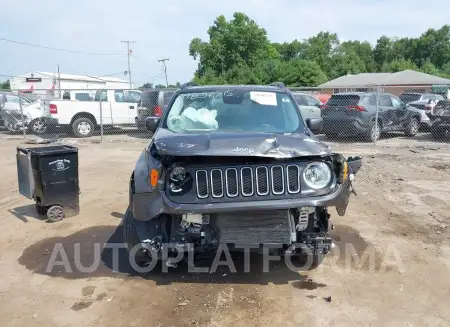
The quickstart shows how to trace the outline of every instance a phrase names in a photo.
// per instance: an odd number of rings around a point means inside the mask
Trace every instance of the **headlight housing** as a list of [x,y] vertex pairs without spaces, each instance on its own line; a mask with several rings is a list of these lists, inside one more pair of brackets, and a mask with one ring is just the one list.
[[182,183],[186,178],[186,173],[185,168],[184,168],[180,166],[176,166],[174,167],[173,167],[169,175],[171,181],[178,183]]
[[306,167],[303,172],[303,178],[306,184],[311,188],[316,190],[321,189],[327,186],[331,182],[332,178],[332,172],[329,166],[324,162],[311,162]]

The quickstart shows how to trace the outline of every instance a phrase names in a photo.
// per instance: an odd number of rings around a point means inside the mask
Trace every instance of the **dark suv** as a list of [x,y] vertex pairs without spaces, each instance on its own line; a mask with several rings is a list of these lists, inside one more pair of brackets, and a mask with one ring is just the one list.
[[169,102],[171,98],[176,91],[175,89],[157,89],[153,90],[143,91],[141,98],[138,104],[136,123],[139,129],[145,129],[145,119],[148,117],[161,117],[163,113],[165,108]]
[[434,138],[438,140],[448,138],[450,135],[450,100],[440,100],[433,109],[429,115],[431,119],[432,123],[431,128],[431,133]]
[[[324,121],[324,133],[331,138],[341,135],[346,136],[353,136],[362,135],[368,140],[373,142],[377,140],[382,132],[403,132],[408,136],[414,136],[419,130],[421,118],[419,113],[415,112],[398,97],[394,95],[386,93],[366,92],[347,92],[332,95],[326,105],[322,106],[322,117]],[[378,106],[378,119],[376,122],[376,116]],[[380,100],[377,107],[377,99]]]
[[181,252],[214,252],[223,244],[260,246],[270,244],[285,254],[305,253],[321,256],[334,246],[328,232],[331,226],[328,208],[334,206],[340,216],[345,215],[354,176],[362,163],[360,158],[345,158],[340,154],[332,152],[329,146],[318,141],[312,132],[321,129],[322,118],[306,118],[306,126],[291,92],[281,83],[269,86],[184,86],[174,95],[162,117],[146,118],[146,127],[154,135],[138,160],[130,179],[129,206],[123,221],[124,240],[131,254],[141,257],[166,260],[167,266],[173,266],[173,256]]

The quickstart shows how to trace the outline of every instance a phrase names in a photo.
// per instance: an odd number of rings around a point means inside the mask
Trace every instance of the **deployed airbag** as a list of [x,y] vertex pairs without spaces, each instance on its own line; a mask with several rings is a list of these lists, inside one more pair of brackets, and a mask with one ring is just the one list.
[[197,110],[192,107],[188,107],[183,111],[181,115],[173,116],[168,118],[168,124],[170,129],[179,131],[200,130],[218,130],[218,123],[216,119],[217,114],[217,110],[210,110],[203,108]]

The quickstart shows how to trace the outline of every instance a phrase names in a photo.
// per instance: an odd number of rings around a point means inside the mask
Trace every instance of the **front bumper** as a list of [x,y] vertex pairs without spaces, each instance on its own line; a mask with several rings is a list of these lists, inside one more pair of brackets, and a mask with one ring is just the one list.
[[202,214],[226,212],[233,212],[257,210],[275,210],[306,207],[313,207],[334,206],[344,212],[348,203],[350,183],[340,184],[330,193],[320,196],[313,196],[294,199],[288,199],[242,202],[210,203],[206,204],[186,204],[176,203],[168,199],[164,192],[157,192],[132,194],[130,204],[134,218],[143,221],[147,221],[163,213],[180,215],[187,213],[195,213]]

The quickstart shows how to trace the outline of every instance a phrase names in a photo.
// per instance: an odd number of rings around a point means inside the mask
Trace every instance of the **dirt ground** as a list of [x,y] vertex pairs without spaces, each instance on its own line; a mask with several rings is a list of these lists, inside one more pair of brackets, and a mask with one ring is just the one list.
[[[141,138],[129,139],[126,135],[97,144],[87,141],[65,140],[79,146],[81,211],[79,216],[68,218],[58,223],[46,223],[36,214],[33,202],[18,194],[15,158],[16,146],[23,145],[19,139],[0,138],[1,177],[0,194],[0,312],[1,326],[150,326],[416,326],[449,326],[450,260],[450,143],[432,143],[423,135],[425,141],[396,138],[381,140],[376,148],[370,144],[333,143],[335,149],[349,155],[361,155],[365,162],[355,181],[356,197],[352,197],[346,216],[340,218],[333,208],[330,212],[336,228],[332,233],[337,247],[316,270],[292,271],[282,262],[272,262],[270,272],[262,272],[262,256],[252,256],[251,273],[239,271],[241,257],[233,255],[239,273],[231,274],[225,266],[210,274],[189,274],[183,265],[166,273],[156,270],[144,275],[135,274],[127,263],[125,251],[119,251],[119,266],[113,267],[112,249],[95,249],[95,243],[121,244],[121,221],[127,205],[128,179],[145,141]],[[62,244],[70,262],[71,272],[60,266],[47,273],[49,259],[56,244]],[[81,261],[87,266],[97,260],[101,264],[92,272],[81,272],[75,268],[76,253],[81,254]],[[349,243],[354,252],[344,251]],[[362,262],[368,252],[370,261]]]

